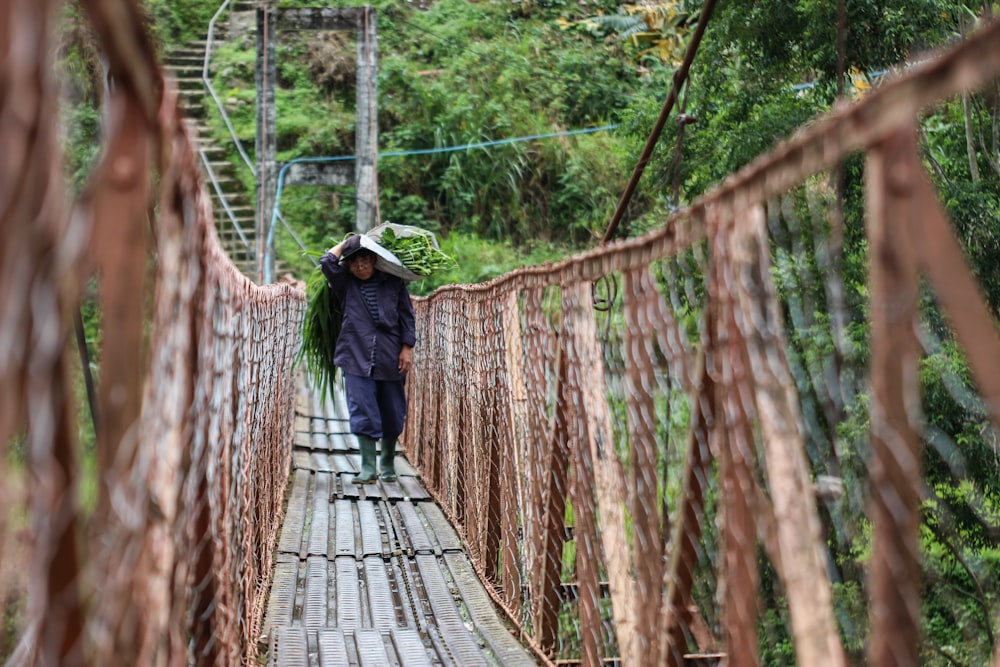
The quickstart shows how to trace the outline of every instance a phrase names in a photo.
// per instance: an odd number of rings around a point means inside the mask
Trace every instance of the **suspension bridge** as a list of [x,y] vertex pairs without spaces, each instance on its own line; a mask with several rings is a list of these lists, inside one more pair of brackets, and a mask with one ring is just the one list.
[[[306,297],[294,284],[255,284],[237,270],[219,244],[198,158],[135,4],[82,0],[113,75],[104,152],[79,200],[70,200],[60,171],[59,126],[46,38],[0,52],[0,342],[0,444],[22,437],[30,483],[2,486],[0,523],[0,595],[26,581],[27,619],[8,664],[57,665],[469,665],[759,665],[768,646],[760,627],[782,630],[799,665],[918,665],[922,654],[920,525],[922,424],[916,413],[920,284],[926,284],[961,344],[991,428],[1000,426],[999,340],[995,321],[921,162],[916,121],[923,111],[946,99],[995,85],[1000,77],[1000,23],[995,23],[813,123],[644,236],[604,245],[555,264],[523,268],[484,284],[447,286],[415,302],[418,330],[398,482],[356,487],[357,454],[336,398],[316,395],[299,377],[294,362]],[[865,383],[847,377],[840,334],[850,323],[839,266],[831,259],[817,288],[827,310],[828,358],[798,369],[788,342],[786,315],[819,336],[812,303],[781,304],[775,274],[793,271],[770,231],[777,220],[796,242],[836,249],[843,227],[827,183],[830,170],[857,152],[865,157],[866,237],[870,252],[864,313],[871,330]],[[861,651],[849,644],[829,543],[860,536],[841,524],[844,469],[813,476],[814,451],[838,444],[815,440],[806,424],[844,417],[853,390],[869,392],[868,434],[855,502],[870,526]],[[83,277],[97,273],[105,336],[96,404],[98,501],[87,517],[77,503],[80,459],[68,352]],[[0,29],[5,36],[53,34],[54,0],[0,5]],[[811,398],[802,392],[801,376],[817,377]],[[1000,649],[988,645],[992,667],[1000,667]],[[824,233],[806,234],[803,215]]]

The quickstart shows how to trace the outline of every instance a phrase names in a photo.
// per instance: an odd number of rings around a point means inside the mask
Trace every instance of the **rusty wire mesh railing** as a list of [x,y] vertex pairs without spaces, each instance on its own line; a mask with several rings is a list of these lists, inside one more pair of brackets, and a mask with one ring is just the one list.
[[[243,277],[220,249],[196,158],[178,111],[176,94],[165,82],[135,2],[81,2],[108,63],[110,77],[103,152],[80,199],[70,202],[60,154],[57,69],[51,60],[61,3],[54,0],[0,2],[0,115],[0,558],[0,605],[4,610],[3,640],[16,639],[5,656],[9,665],[253,665],[289,466],[294,406],[293,362],[305,294],[287,285],[256,286]],[[86,280],[95,275],[102,326],[93,456],[80,448],[77,426],[82,413],[69,375],[76,353],[69,341]],[[97,486],[93,507],[81,507],[81,487]]]
[[[967,591],[937,585],[920,553],[926,515],[949,521],[945,504],[921,469],[926,450],[944,451],[920,413],[920,361],[949,341],[962,345],[972,378],[949,377],[986,446],[984,460],[997,462],[1000,389],[996,367],[1000,352],[995,314],[985,303],[922,164],[916,136],[920,112],[964,91],[995,85],[1000,74],[1000,24],[995,23],[964,43],[808,127],[646,236],[609,245],[553,265],[521,269],[483,285],[446,287],[417,302],[418,328],[405,446],[428,486],[458,527],[481,578],[527,640],[548,663],[596,665],[615,658],[623,665],[758,664],[839,665],[991,664],[1000,596],[996,573],[997,497],[974,469],[951,463],[949,483],[964,487],[974,520],[986,525],[986,543],[950,542],[970,578]],[[866,221],[841,221],[830,176],[838,163],[860,153],[864,157]],[[974,609],[955,629],[966,648],[927,644],[921,606],[931,592],[940,604]],[[847,294],[845,272],[865,276],[866,267],[841,267],[844,244],[868,244],[865,287]]]

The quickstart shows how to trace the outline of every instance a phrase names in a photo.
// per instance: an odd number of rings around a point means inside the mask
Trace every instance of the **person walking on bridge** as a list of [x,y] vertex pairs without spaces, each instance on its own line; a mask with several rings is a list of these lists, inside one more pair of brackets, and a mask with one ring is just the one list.
[[334,363],[343,370],[350,417],[350,430],[358,439],[362,457],[362,470],[354,482],[367,484],[376,481],[376,440],[382,440],[379,468],[381,480],[395,481],[394,457],[397,439],[403,428],[407,413],[404,379],[412,364],[412,349],[415,344],[415,316],[409,292],[403,280],[375,268],[376,255],[362,245],[360,236],[354,235],[332,247],[321,257],[321,268],[340,303],[343,319],[335,348]]

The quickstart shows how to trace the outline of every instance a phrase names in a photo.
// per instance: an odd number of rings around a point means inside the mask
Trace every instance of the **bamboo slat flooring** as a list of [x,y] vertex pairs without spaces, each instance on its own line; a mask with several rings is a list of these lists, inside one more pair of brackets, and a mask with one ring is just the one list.
[[352,481],[361,468],[355,437],[349,434],[342,395],[324,402],[300,382],[288,505],[276,553],[273,580],[261,636],[267,650],[267,664],[272,667],[327,667],[347,665],[406,667],[441,667],[537,665],[533,655],[511,634],[474,572],[457,533],[423,487],[415,471],[401,455],[396,458],[397,482],[356,485]]

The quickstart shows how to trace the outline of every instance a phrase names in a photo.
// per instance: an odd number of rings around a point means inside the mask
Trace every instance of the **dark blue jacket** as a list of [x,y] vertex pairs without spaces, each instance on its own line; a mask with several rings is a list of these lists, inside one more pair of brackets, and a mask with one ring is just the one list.
[[370,280],[376,281],[379,322],[378,326],[366,307],[360,288],[361,281],[351,274],[347,264],[341,265],[334,254],[327,252],[321,259],[321,267],[343,310],[343,320],[335,350],[334,363],[346,373],[371,377],[376,380],[402,380],[405,376],[398,372],[398,359],[403,344],[413,348],[416,342],[414,309],[405,282],[401,279],[377,270]]

